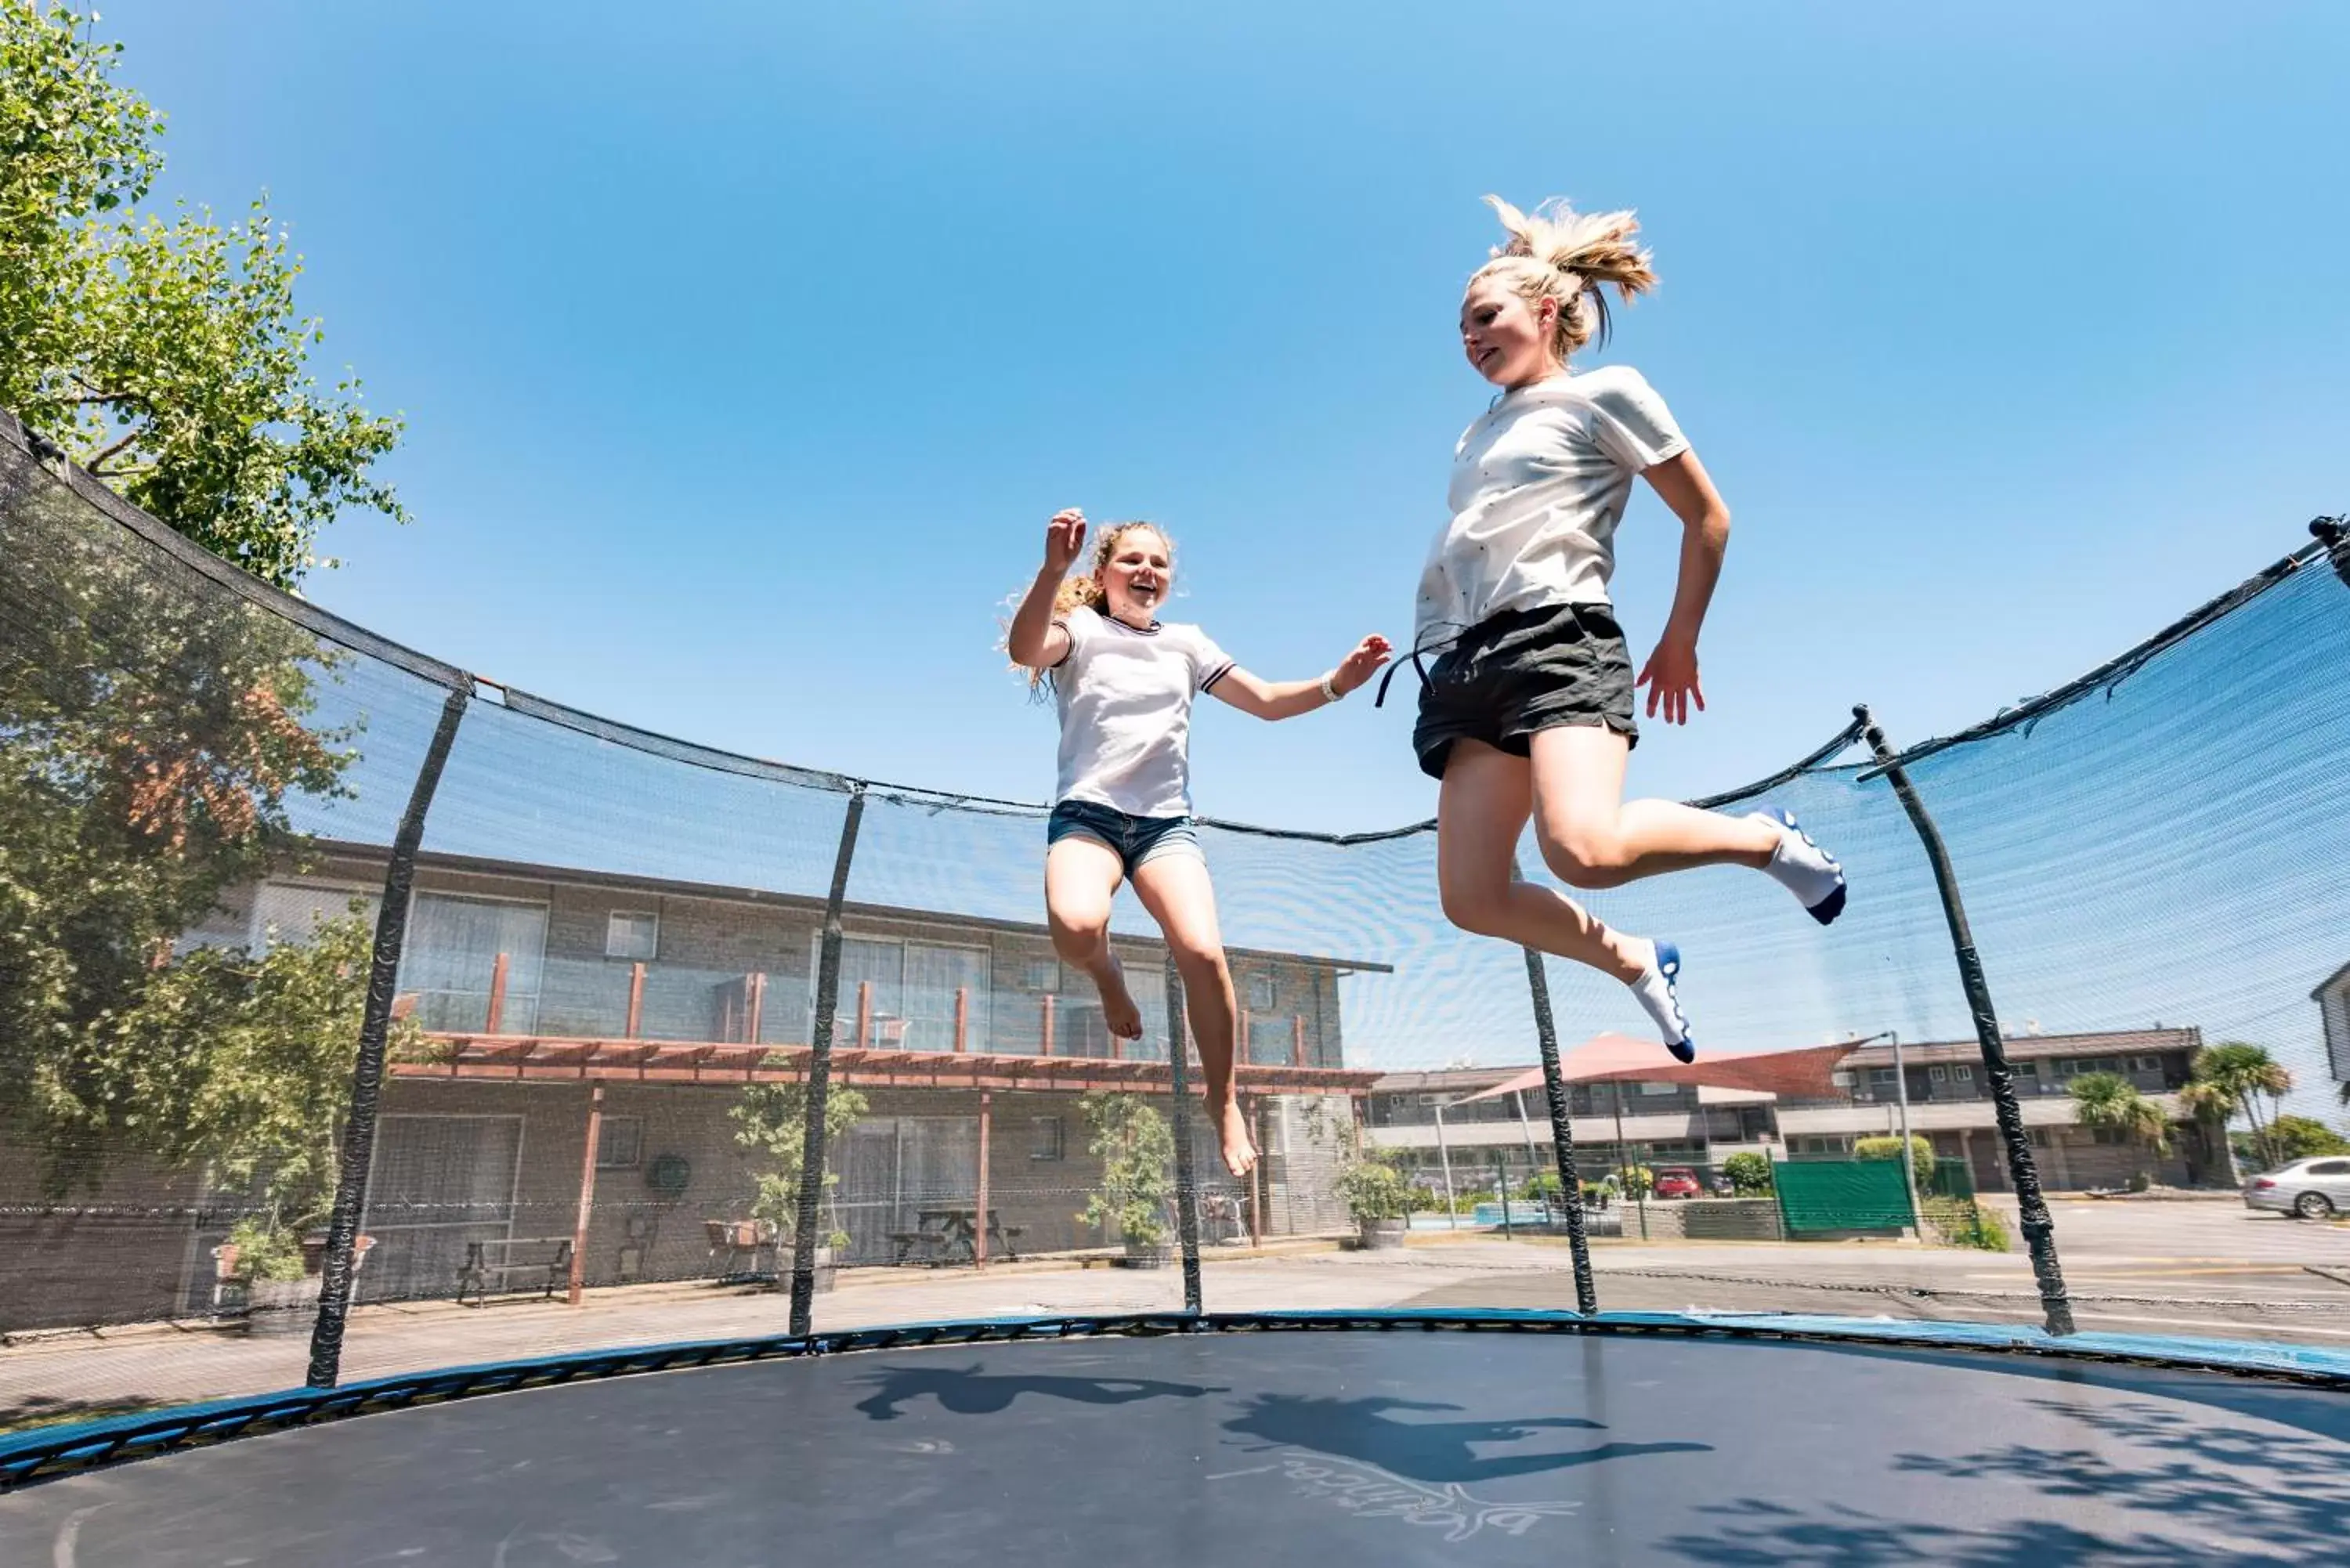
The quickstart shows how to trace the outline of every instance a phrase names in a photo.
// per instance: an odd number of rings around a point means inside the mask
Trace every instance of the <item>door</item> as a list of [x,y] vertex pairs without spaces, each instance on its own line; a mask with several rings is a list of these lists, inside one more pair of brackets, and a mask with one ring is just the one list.
[[2350,1213],[2350,1158],[2336,1158],[2318,1161],[2308,1168],[2306,1174],[2309,1185],[2325,1194],[2337,1212]]
[[896,1117],[866,1119],[851,1129],[841,1155],[836,1208],[838,1226],[851,1237],[846,1262],[863,1265],[896,1262],[899,1236],[920,1233],[925,1211],[975,1208],[978,1168],[977,1123],[973,1117]]
[[355,1284],[356,1300],[375,1301],[453,1295],[470,1241],[508,1239],[513,1231],[523,1125],[518,1116],[390,1115],[381,1118],[373,1154],[362,1233],[375,1237],[376,1245],[364,1261]]

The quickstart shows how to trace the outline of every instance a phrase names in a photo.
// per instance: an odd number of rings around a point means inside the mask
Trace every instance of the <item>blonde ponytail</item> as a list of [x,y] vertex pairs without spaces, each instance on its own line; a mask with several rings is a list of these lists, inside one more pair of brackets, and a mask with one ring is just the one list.
[[1624,304],[1658,286],[1649,252],[1633,243],[1638,225],[1633,211],[1578,214],[1564,202],[1554,198],[1526,213],[1495,195],[1483,198],[1494,210],[1508,237],[1471,281],[1497,275],[1507,279],[1530,304],[1548,297],[1559,305],[1551,346],[1562,363],[1575,350],[1593,341],[1605,345],[1612,325],[1602,286],[1612,286]]

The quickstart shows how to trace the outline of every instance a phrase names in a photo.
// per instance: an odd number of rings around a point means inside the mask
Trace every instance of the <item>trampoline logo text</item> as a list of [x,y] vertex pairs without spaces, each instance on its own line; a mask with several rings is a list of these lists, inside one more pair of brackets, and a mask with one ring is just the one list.
[[1216,1480],[1278,1471],[1305,1496],[1325,1500],[1362,1518],[1396,1518],[1413,1527],[1442,1529],[1447,1542],[1463,1542],[1489,1529],[1514,1537],[1523,1535],[1543,1519],[1571,1516],[1582,1506],[1579,1501],[1483,1502],[1472,1497],[1459,1484],[1430,1485],[1410,1481],[1377,1467],[1332,1461],[1329,1457],[1308,1449],[1282,1453],[1274,1464],[1213,1476]]

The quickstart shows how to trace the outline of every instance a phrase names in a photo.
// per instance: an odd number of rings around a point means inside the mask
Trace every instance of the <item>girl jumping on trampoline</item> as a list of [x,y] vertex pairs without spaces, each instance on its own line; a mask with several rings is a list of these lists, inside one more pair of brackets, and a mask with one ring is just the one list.
[[[1700,628],[1720,572],[1731,522],[1726,506],[1658,393],[1628,366],[1570,371],[1568,357],[1608,330],[1605,286],[1627,303],[1657,282],[1631,212],[1582,214],[1554,202],[1529,214],[1490,196],[1508,237],[1466,287],[1459,321],[1466,358],[1501,392],[1457,443],[1447,501],[1453,516],[1436,538],[1418,594],[1412,661],[1424,674],[1413,744],[1423,771],[1440,780],[1439,877],[1443,911],[1456,926],[1586,963],[1627,983],[1679,1061],[1694,1061],[1696,1044],[1675,990],[1682,958],[1672,942],[1615,931],[1566,897],[1513,877],[1513,852],[1530,816],[1544,863],[1570,887],[1599,889],[1686,867],[1731,863],[1766,871],[1824,925],[1835,919],[1846,900],[1843,870],[1783,809],[1725,815],[1660,800],[1622,800],[1627,756],[1637,739],[1636,686],[1648,686],[1647,715],[1682,724],[1703,704],[1697,650]],[[1608,597],[1613,536],[1638,477],[1646,479],[1684,525],[1677,593],[1663,635],[1637,677]]]
[[1055,950],[1095,980],[1111,1035],[1140,1038],[1144,1023],[1109,941],[1111,898],[1125,879],[1162,930],[1184,985],[1191,1027],[1198,1044],[1207,1104],[1229,1171],[1245,1175],[1258,1157],[1233,1088],[1236,1006],[1208,870],[1194,826],[1188,774],[1188,733],[1193,698],[1205,691],[1259,719],[1286,720],[1336,701],[1367,681],[1390,654],[1385,638],[1367,637],[1330,672],[1315,680],[1270,683],[1237,667],[1199,627],[1157,620],[1172,582],[1172,546],[1163,532],[1149,523],[1125,522],[1100,529],[1087,575],[1067,576],[1083,553],[1088,524],[1071,508],[1047,523],[1044,561],[1014,615],[1007,639],[1009,656],[1055,695],[1060,720],[1058,781],[1047,832],[1045,899]]

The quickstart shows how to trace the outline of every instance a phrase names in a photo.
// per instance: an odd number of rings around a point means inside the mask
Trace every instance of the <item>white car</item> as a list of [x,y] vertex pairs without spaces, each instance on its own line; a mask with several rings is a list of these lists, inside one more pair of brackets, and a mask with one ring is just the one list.
[[2290,1213],[2306,1219],[2325,1219],[2336,1213],[2350,1213],[2350,1157],[2331,1156],[2295,1160],[2276,1170],[2251,1178],[2242,1191],[2247,1208]]

